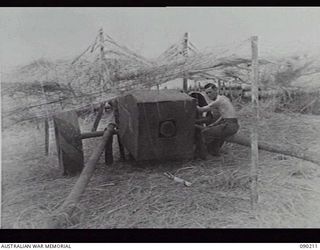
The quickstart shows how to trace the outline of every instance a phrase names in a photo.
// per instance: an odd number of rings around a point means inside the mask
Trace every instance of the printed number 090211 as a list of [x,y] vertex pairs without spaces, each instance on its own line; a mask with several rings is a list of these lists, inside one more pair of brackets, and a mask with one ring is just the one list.
[[300,244],[300,248],[310,249],[313,248],[317,248],[317,244]]

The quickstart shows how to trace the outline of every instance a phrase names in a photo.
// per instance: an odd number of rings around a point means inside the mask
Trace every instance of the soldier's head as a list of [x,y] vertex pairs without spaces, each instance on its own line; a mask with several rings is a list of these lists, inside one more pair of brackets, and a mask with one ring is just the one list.
[[215,84],[211,83],[209,83],[205,85],[204,88],[205,88],[205,92],[210,99],[212,100],[216,100],[216,99],[218,95],[218,89]]

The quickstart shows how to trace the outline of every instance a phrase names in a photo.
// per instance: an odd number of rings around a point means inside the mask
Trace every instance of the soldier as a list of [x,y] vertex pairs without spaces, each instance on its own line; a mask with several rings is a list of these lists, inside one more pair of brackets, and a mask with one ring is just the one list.
[[220,117],[218,120],[204,128],[201,132],[202,136],[202,141],[206,146],[208,153],[214,156],[219,156],[219,151],[227,137],[234,135],[239,130],[239,126],[235,110],[230,100],[226,96],[222,95],[218,95],[218,88],[213,83],[209,83],[205,85],[206,100],[207,98],[208,105],[201,107],[197,106],[197,108],[200,113],[213,111],[215,109],[219,111]]

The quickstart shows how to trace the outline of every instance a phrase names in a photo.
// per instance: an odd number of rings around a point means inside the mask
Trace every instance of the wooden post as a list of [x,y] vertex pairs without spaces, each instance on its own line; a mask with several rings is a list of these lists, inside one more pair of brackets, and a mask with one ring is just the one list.
[[[120,124],[119,115],[118,101],[116,100],[114,100],[112,106],[113,106],[113,110],[115,119],[115,122],[118,128],[119,128],[119,122]],[[120,159],[121,161],[125,161],[125,152],[124,147],[121,141],[121,139],[119,133],[117,133],[117,138],[119,149],[120,155]]]
[[[100,51],[100,80],[101,94],[102,94],[104,90],[104,86],[108,83],[110,83],[110,86],[114,93],[114,87],[110,80],[110,73],[106,67],[105,66],[104,62],[105,58],[104,45],[104,32],[102,27],[99,31],[99,35]],[[107,82],[104,80],[106,80],[105,77],[107,74]]]
[[[46,106],[45,108],[47,123],[48,121],[48,153],[45,154],[50,157],[50,161],[52,165],[55,165],[55,157],[57,153],[57,151],[55,151],[55,140],[56,140],[55,136],[54,127],[54,123],[50,113],[51,113],[51,108],[48,108],[48,106]],[[44,89],[43,81],[41,79],[41,84],[42,94],[45,101],[45,103],[48,103],[48,99],[46,93]],[[46,76],[46,81],[48,81],[48,73]],[[47,104],[48,105],[50,105],[51,104]]]
[[105,163],[106,165],[110,165],[113,164],[113,136],[111,136],[108,140],[105,147]]
[[[183,45],[183,55],[186,59],[188,56],[188,32],[186,32],[184,36]],[[183,79],[183,88],[184,92],[187,92],[188,88],[188,80],[185,76]]]
[[104,83],[103,72],[104,70],[103,69],[104,53],[104,37],[103,30],[102,27],[99,31],[99,35],[100,49],[100,84],[102,87]]
[[251,183],[251,200],[252,210],[256,210],[258,199],[257,183],[258,179],[257,173],[258,163],[258,123],[259,119],[258,104],[258,83],[259,79],[258,72],[258,37],[254,35],[251,39],[252,59],[252,93],[251,98],[252,96],[252,109],[254,116],[254,121],[251,128],[251,169],[250,173]]
[[90,138],[99,137],[103,136],[104,132],[105,131],[97,131],[93,132],[89,132],[81,133],[80,137],[81,141],[82,139],[86,139]]
[[48,156],[49,148],[49,129],[48,118],[46,118],[45,121],[45,152],[46,156]]
[[105,102],[103,102],[100,106],[98,112],[98,113],[95,120],[91,131],[94,132],[97,130],[98,126],[102,116],[105,105]]

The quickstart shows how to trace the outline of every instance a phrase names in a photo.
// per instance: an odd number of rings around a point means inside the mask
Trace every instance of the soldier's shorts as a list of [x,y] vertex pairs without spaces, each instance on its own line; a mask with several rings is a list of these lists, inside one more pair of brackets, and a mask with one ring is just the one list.
[[236,118],[224,118],[217,124],[213,126],[208,126],[203,129],[201,133],[203,142],[206,144],[208,152],[211,154],[216,155],[218,154],[221,147],[226,139],[227,138],[235,134],[239,130],[239,126],[238,121]]

